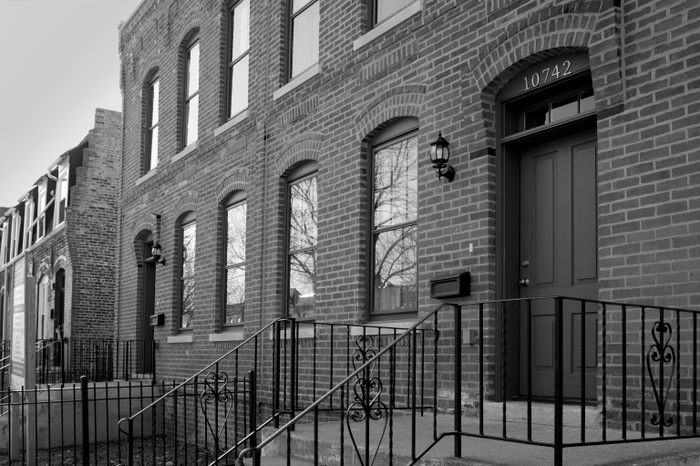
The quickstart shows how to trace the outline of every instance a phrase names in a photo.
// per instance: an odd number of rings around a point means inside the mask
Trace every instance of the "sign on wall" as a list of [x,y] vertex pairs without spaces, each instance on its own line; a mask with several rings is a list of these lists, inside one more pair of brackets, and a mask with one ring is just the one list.
[[21,257],[16,261],[14,266],[13,289],[12,339],[11,360],[11,370],[10,389],[19,391],[22,387],[26,387],[26,375],[25,371],[26,355],[26,343],[25,324],[26,320],[25,305],[25,258]]

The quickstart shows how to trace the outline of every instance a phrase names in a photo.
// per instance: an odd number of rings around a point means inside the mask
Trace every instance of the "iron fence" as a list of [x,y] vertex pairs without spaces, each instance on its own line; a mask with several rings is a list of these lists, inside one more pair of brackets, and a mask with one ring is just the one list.
[[[550,297],[477,303],[465,306],[445,305],[428,314],[386,346],[373,349],[374,339],[358,339],[354,371],[274,432],[267,432],[263,441],[238,453],[232,449],[220,455],[220,460],[235,453],[241,466],[245,457],[252,457],[252,465],[259,465],[263,448],[267,455],[324,464],[415,464],[430,455],[435,446],[452,438],[454,457],[462,457],[462,439],[473,437],[553,448],[554,464],[561,465],[565,448],[697,437],[698,312],[658,306],[625,304],[561,297]],[[428,326],[436,331],[437,337],[426,354],[434,385],[429,402],[417,400],[415,388],[411,391],[408,422],[395,408],[397,350],[411,341],[412,371],[421,366],[417,329]],[[546,422],[552,429],[533,431],[533,423],[542,421],[534,402],[544,398],[554,403]],[[336,421],[321,416],[322,408],[336,399]],[[471,412],[465,414],[464,392],[474,394]],[[509,413],[516,402],[526,407],[516,420]],[[593,419],[588,416],[589,406],[598,402],[599,415]],[[441,405],[441,393],[451,392],[451,406]],[[400,442],[411,450],[407,452],[394,448]],[[418,375],[408,378],[414,385],[419,379]],[[429,408],[428,420],[420,417]],[[475,422],[464,422],[470,415]],[[487,413],[486,406],[496,407]]]
[[10,351],[10,340],[0,340],[0,391],[4,390],[8,387],[9,381]]
[[[157,385],[141,382],[88,382],[87,377],[82,377],[80,384],[66,384],[61,387],[5,392],[1,394],[2,402],[0,420],[0,464],[27,464],[56,465],[70,464],[95,465],[124,463],[127,449],[125,444],[120,444],[117,426],[117,420],[139,410],[162,394],[168,387],[163,383]],[[139,427],[144,430],[139,434],[151,437],[160,433],[162,421],[148,416]]]
[[155,348],[156,342],[148,340],[75,339],[66,338],[59,340],[39,340],[36,344],[36,382],[41,385],[53,385],[63,383],[77,383],[82,375],[93,381],[103,381],[145,379],[155,380]]

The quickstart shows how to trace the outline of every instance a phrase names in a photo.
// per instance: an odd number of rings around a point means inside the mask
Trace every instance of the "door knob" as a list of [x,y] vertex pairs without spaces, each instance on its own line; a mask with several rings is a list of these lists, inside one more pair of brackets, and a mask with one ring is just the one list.
[[518,282],[520,286],[528,286],[529,284],[529,278],[521,278]]

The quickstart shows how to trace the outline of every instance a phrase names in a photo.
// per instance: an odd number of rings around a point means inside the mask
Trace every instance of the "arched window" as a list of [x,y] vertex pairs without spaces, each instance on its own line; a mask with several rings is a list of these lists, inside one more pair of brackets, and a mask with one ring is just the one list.
[[370,141],[371,153],[371,197],[372,201],[371,230],[371,265],[372,269],[370,290],[372,307],[370,318],[414,312],[418,309],[417,245],[417,132],[418,120],[412,118],[399,121],[382,130]]
[[187,329],[192,328],[194,322],[195,312],[195,277],[196,239],[196,224],[194,212],[190,212],[183,216],[180,222],[180,242],[181,246],[179,284],[179,294],[180,298],[179,319],[180,329]]
[[193,34],[191,38],[185,43],[184,51],[183,96],[183,118],[181,138],[182,139],[181,150],[198,140],[199,102],[200,85],[199,81],[200,75],[200,46],[198,34]]
[[224,292],[222,310],[223,310],[222,321],[224,326],[236,325],[244,322],[245,312],[246,247],[246,221],[247,207],[245,191],[238,191],[227,198],[224,204],[225,243],[223,276]]
[[287,316],[297,318],[313,318],[315,311],[316,279],[316,261],[318,212],[317,191],[317,163],[311,162],[302,165],[295,169],[287,178],[286,208],[287,216],[287,233],[286,264]]

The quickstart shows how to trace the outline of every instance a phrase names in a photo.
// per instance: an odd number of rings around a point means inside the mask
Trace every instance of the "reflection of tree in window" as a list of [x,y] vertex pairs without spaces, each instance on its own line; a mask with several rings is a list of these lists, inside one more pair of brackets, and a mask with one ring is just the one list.
[[315,176],[302,179],[290,185],[289,202],[289,238],[288,261],[289,287],[289,316],[294,317],[312,317],[314,309],[316,278],[317,211],[317,181]]
[[194,313],[195,272],[195,255],[196,233],[196,226],[195,221],[182,226],[182,264],[181,287],[181,328],[189,328],[193,325]]
[[226,293],[224,324],[231,324],[243,322],[244,317],[245,291],[245,269],[246,223],[246,203],[242,202],[229,207],[226,214],[227,234],[227,239],[225,273]]
[[374,250],[374,312],[379,313],[408,311],[417,309],[417,226],[417,136],[411,137],[382,147],[374,153],[374,226],[373,242]]

